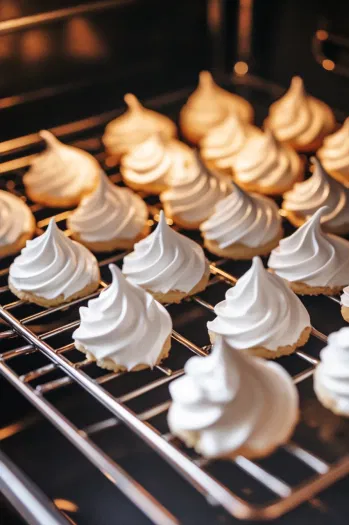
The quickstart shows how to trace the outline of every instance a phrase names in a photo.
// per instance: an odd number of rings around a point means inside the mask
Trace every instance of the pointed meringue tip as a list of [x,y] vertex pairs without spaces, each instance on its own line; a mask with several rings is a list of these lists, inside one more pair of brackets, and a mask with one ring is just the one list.
[[291,87],[295,89],[302,89],[304,85],[303,80],[300,76],[293,76],[291,82]]
[[347,117],[344,122],[342,128],[349,130],[349,117]]
[[141,104],[135,95],[130,93],[128,93],[124,96],[124,100],[126,104],[130,110],[138,110],[143,109],[143,108]]
[[47,146],[51,146],[51,147],[56,145],[60,142],[59,141],[55,135],[51,132],[47,130],[42,130],[38,133],[41,139],[42,138],[45,142]]
[[161,228],[163,228],[167,226],[167,223],[165,214],[163,210],[161,210],[159,216],[159,223],[158,223]]
[[328,175],[321,162],[319,158],[315,156],[310,157],[310,161],[312,164],[314,168],[313,174],[314,172],[315,174],[315,170],[319,172],[320,172],[321,175],[328,176]]
[[120,269],[114,264],[109,264],[108,267],[111,273],[112,277],[112,282],[113,282],[120,279],[120,277],[123,277],[123,275]]
[[329,213],[330,211],[330,210],[329,206],[323,206],[316,210],[316,211],[309,220],[308,222],[317,222],[320,224],[321,217]]
[[53,216],[50,220],[46,231],[50,231],[54,230],[58,228],[54,217]]
[[252,268],[258,271],[264,270],[264,266],[262,261],[260,257],[258,256],[254,256],[252,262]]
[[214,83],[214,81],[212,75],[209,71],[204,70],[199,73],[199,86],[204,88],[209,87],[211,87]]

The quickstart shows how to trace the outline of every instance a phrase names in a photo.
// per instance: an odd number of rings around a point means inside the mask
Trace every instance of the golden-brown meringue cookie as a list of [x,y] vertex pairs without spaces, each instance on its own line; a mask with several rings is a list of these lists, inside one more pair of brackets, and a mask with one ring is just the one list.
[[265,127],[270,128],[279,141],[287,143],[298,151],[308,152],[314,151],[320,147],[323,141],[324,137],[333,131],[335,127],[335,118],[332,111],[328,105],[316,98],[307,94],[304,88],[303,80],[297,76],[292,78],[291,85],[285,95],[271,105],[268,118],[264,122]]
[[327,172],[334,178],[349,188],[349,117],[348,117],[341,128],[334,133],[325,138],[322,148],[317,153],[318,156]]
[[154,133],[158,133],[165,142],[175,137],[177,133],[175,124],[167,117],[159,113],[142,106],[136,97],[132,94],[128,94],[123,98],[129,109],[124,114],[110,122],[107,126],[102,140],[108,152],[118,161],[125,154],[148,138]]
[[214,81],[211,74],[207,71],[202,71],[199,76],[199,84],[196,90],[190,96],[180,112],[180,125],[182,132],[186,139],[195,144],[199,143],[206,133],[216,126],[220,124],[227,118],[230,113],[238,114],[243,121],[249,122],[253,120],[253,108],[249,103],[241,97],[225,90],[218,86]]

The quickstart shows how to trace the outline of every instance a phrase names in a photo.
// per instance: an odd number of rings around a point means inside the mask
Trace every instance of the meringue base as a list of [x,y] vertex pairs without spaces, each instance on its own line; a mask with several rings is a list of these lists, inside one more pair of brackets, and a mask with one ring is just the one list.
[[[137,365],[130,370],[128,370],[124,365],[119,365],[112,360],[107,358],[103,359],[98,359],[92,354],[81,344],[75,342],[75,348],[86,355],[89,360],[96,362],[97,366],[101,368],[115,372],[134,372],[144,370],[152,367],[147,364],[141,364]],[[171,335],[169,335],[165,342],[162,350],[154,366],[159,365],[163,360],[167,358],[170,352],[171,346]]]
[[328,295],[326,296],[338,295],[342,291],[345,286],[345,284],[342,286],[331,287],[327,286],[311,286],[303,282],[298,281],[292,282],[285,280],[289,285],[292,290],[298,295]]
[[[286,216],[290,223],[297,228],[301,227],[306,221],[306,218],[296,213],[297,212],[290,211],[282,207],[285,212]],[[326,225],[322,225],[323,230],[328,233],[332,233],[338,235],[344,235],[349,234],[349,223],[336,228],[330,228]]]
[[47,299],[41,296],[38,296],[30,292],[18,290],[13,286],[9,279],[8,285],[10,290],[15,296],[24,301],[36,304],[40,306],[46,307],[50,307],[57,306],[62,304],[69,303],[79,298],[82,298],[96,291],[99,286],[99,281],[92,282],[85,287],[81,290],[77,292],[66,298],[62,294],[52,299]]
[[330,176],[342,184],[346,187],[349,188],[349,175],[345,175],[339,172],[335,171],[327,171]]
[[314,376],[314,390],[317,397],[321,404],[326,408],[330,410],[335,414],[340,416],[349,417],[349,412],[345,412],[345,411],[341,409],[336,398],[332,397],[330,393],[320,382],[318,378],[318,369],[315,369]]
[[[304,346],[307,342],[310,336],[311,332],[311,326],[304,328],[301,334],[297,341],[293,345],[279,346],[274,350],[270,350],[264,347],[257,347],[249,348],[241,350],[241,351],[251,355],[268,359],[275,359],[284,356],[289,355],[295,352],[297,348]],[[208,331],[211,343],[214,344],[215,339],[216,335],[213,331]]]
[[220,248],[217,242],[215,241],[204,238],[204,247],[209,251],[217,256],[231,259],[242,260],[247,260],[251,259],[255,256],[261,256],[268,255],[274,248],[278,246],[279,242],[283,237],[283,229],[280,229],[279,233],[269,242],[254,248],[245,245],[241,243],[235,243],[226,248]]
[[11,255],[14,255],[20,251],[25,247],[27,241],[33,238],[36,228],[36,222],[33,216],[31,226],[29,231],[22,234],[18,238],[14,243],[2,246],[0,246],[0,257],[7,257]]
[[341,308],[341,312],[344,319],[346,321],[349,323],[349,307],[345,306],[342,306]]
[[123,176],[123,180],[126,185],[133,190],[137,192],[145,192],[143,193],[158,195],[168,189],[167,185],[163,183],[138,184],[124,177]]
[[43,193],[38,193],[34,192],[27,186],[25,186],[26,193],[30,200],[43,206],[53,208],[70,208],[78,206],[83,197],[88,194],[93,192],[97,186],[98,178],[97,180],[97,176],[95,182],[90,187],[86,188],[78,193],[69,197],[55,197],[51,195]]
[[131,250],[137,242],[148,236],[150,232],[150,226],[146,223],[143,229],[136,237],[130,239],[122,238],[117,238],[106,241],[101,241],[91,242],[83,240],[79,233],[72,232],[71,238],[87,247],[90,250],[94,252],[111,252],[117,250]]
[[156,292],[146,289],[146,291],[152,295],[157,301],[163,304],[172,303],[179,303],[185,298],[196,294],[201,292],[205,289],[209,281],[210,271],[208,262],[203,276],[199,282],[195,286],[192,290],[188,292],[184,292],[176,290],[171,290],[166,293]]

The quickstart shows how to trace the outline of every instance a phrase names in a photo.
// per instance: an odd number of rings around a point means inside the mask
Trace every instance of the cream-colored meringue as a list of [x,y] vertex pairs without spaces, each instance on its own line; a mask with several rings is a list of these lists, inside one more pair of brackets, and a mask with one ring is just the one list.
[[302,176],[302,166],[300,157],[289,147],[281,144],[277,141],[268,128],[265,133],[254,134],[245,144],[245,145],[235,158],[233,168],[236,181],[248,190],[269,194],[278,194],[290,189],[293,185]]
[[176,291],[189,294],[201,280],[207,271],[207,262],[202,248],[195,242],[172,229],[168,225],[163,211],[161,211],[159,224],[152,234],[135,245],[133,252],[125,256],[122,271],[129,281],[142,287],[148,291],[165,294],[171,291]]
[[324,139],[323,146],[318,150],[317,154],[325,169],[331,174],[339,174],[341,181],[349,183],[349,117],[348,117],[341,128],[337,131]]
[[67,206],[78,204],[83,195],[91,191],[97,185],[100,169],[98,163],[93,156],[82,150],[62,143],[48,131],[42,131],[38,134],[46,142],[47,148],[35,157],[28,172],[24,175],[23,180],[25,187],[27,193],[32,200],[48,205],[57,206]]
[[322,404],[337,414],[349,417],[349,327],[345,327],[329,335],[328,340],[328,345],[321,351],[320,356],[321,362],[317,367],[314,374],[314,386],[315,392]]
[[47,300],[52,300],[61,296],[65,300],[94,283],[99,283],[99,269],[97,260],[91,252],[82,245],[69,239],[57,226],[53,217],[45,233],[35,239],[27,241],[26,246],[10,267],[9,272],[9,285],[21,292],[26,292]]
[[211,129],[203,138],[200,143],[200,151],[201,155],[206,162],[217,169],[226,171],[232,169],[235,159],[239,152],[243,149],[247,142],[251,137],[263,134],[259,129],[245,122],[236,114],[232,113],[221,123]]
[[349,281],[349,241],[333,235],[323,233],[320,224],[321,219],[328,211],[327,207],[322,207],[301,227],[290,236],[281,240],[278,248],[274,249],[271,253],[268,264],[276,274],[290,282],[301,282],[314,287],[318,286],[331,288],[346,285]]
[[341,296],[341,305],[345,307],[349,308],[349,286],[346,286],[343,290],[343,292]]
[[238,280],[236,285],[227,291],[225,300],[217,304],[214,310],[217,317],[212,321],[207,323],[208,329],[215,334],[223,336],[231,347],[241,350],[251,350],[262,347],[275,352],[279,347],[292,346],[296,344],[305,329],[310,327],[310,319],[307,311],[297,296],[279,276],[272,274],[265,270],[260,257],[254,257],[251,268]]
[[35,229],[35,219],[30,209],[24,201],[18,197],[6,191],[0,190],[0,252],[1,254],[1,249],[14,244],[24,235],[32,236]]
[[111,368],[131,370],[143,366],[152,368],[160,360],[170,336],[172,328],[171,317],[164,307],[138,286],[134,286],[124,278],[121,271],[113,263],[109,266],[112,276],[112,283],[108,288],[102,291],[98,298],[89,300],[87,307],[80,307],[81,324],[73,334],[76,348],[91,356],[104,368]]
[[185,364],[185,375],[170,384],[170,393],[173,401],[168,414],[168,422],[171,432],[182,439],[205,457],[234,457],[241,454],[250,457],[261,457],[270,453],[289,438],[298,419],[298,392],[290,376],[281,365],[245,355],[230,347],[219,337],[214,344],[211,354],[207,357],[193,357]]
[[219,87],[214,81],[211,74],[207,71],[202,71],[199,75],[199,84],[196,90],[192,93],[183,107],[180,114],[180,124],[183,134],[192,142],[197,143],[214,127],[220,124],[227,118],[230,113],[235,113],[243,120],[249,123],[253,118],[253,110],[250,104],[240,96],[231,93]]
[[102,139],[108,151],[119,158],[130,151],[136,146],[142,143],[153,134],[159,134],[165,142],[176,136],[176,126],[169,118],[161,114],[143,107],[135,96],[131,94],[126,94],[124,99],[128,109],[124,114],[110,122],[107,126]]
[[169,190],[161,193],[160,199],[164,205],[165,213],[183,227],[192,228],[196,228],[213,213],[215,205],[232,191],[231,183],[227,178],[217,176],[206,169],[195,159],[189,166],[185,166],[183,162],[176,165],[176,175]]
[[221,249],[228,248],[234,244],[239,243],[252,248],[266,244],[276,238],[280,232],[282,222],[278,207],[274,201],[266,197],[256,194],[247,194],[234,183],[234,191],[224,199],[217,203],[214,212],[208,220],[201,224],[200,228],[205,238],[216,242]]
[[307,151],[326,135],[332,132],[335,126],[335,119],[331,109],[323,102],[309,95],[305,91],[303,81],[300,77],[292,77],[291,86],[284,96],[272,104],[269,110],[269,116],[264,124],[272,130],[278,140],[282,142],[287,142],[297,149]]
[[82,242],[93,243],[105,241],[112,241],[116,239],[135,239],[142,231],[146,223],[148,216],[148,210],[144,201],[136,194],[127,188],[121,188],[112,184],[104,173],[101,173],[99,184],[94,192],[84,198],[77,209],[70,215],[67,221],[68,227],[72,232],[79,235],[79,238]]
[[317,158],[312,156],[312,161],[314,165],[314,170],[312,176],[304,182],[297,183],[292,190],[285,193],[282,208],[287,211],[291,212],[304,221],[310,218],[321,206],[328,206],[328,213],[322,216],[321,221],[324,230],[332,233],[349,231],[349,190],[328,175]]

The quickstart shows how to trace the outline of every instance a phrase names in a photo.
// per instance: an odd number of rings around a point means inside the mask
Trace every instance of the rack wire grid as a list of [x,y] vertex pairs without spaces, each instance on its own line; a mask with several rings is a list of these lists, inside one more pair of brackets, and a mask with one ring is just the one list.
[[[273,455],[281,454],[307,473],[295,481],[287,479],[287,468],[275,474],[275,461],[252,461],[240,456],[229,462],[206,460],[187,448],[169,433],[166,423],[166,413],[170,404],[167,385],[183,374],[184,361],[192,355],[206,356],[210,349],[206,328],[207,315],[212,316],[214,304],[223,298],[227,287],[233,286],[250,264],[223,260],[210,256],[211,277],[206,291],[177,305],[168,307],[171,314],[175,311],[180,313],[177,319],[184,332],[172,330],[173,345],[170,358],[144,377],[144,373],[112,373],[97,368],[95,364],[74,349],[70,334],[79,324],[78,307],[97,294],[108,284],[106,278],[100,282],[100,289],[87,297],[62,305],[46,309],[25,303],[13,297],[8,289],[7,281],[9,258],[3,261],[0,273],[0,339],[1,343],[0,374],[10,383],[134,504],[154,522],[162,525],[178,523],[178,519],[158,500],[93,441],[97,434],[123,424],[140,437],[172,466],[213,505],[220,505],[234,517],[244,520],[264,520],[276,518],[313,497],[320,491],[349,473],[349,450],[334,443],[333,431],[330,439],[322,441],[315,421],[307,424],[308,406],[303,404],[312,391],[312,374],[318,362],[318,352],[327,342],[326,334],[313,327],[310,340],[304,349],[298,351],[292,356],[279,360],[293,376],[294,381],[300,389],[303,425],[310,433],[304,447],[296,430],[295,439]],[[92,152],[114,183],[122,183],[117,168],[104,153],[100,138],[103,127],[116,114],[109,113],[67,125],[53,130],[61,139]],[[61,389],[70,384],[78,384],[108,410],[110,416],[81,428],[67,418],[48,398],[51,392]],[[36,134],[0,144],[3,160],[0,166],[2,187],[25,198],[22,177],[33,156],[40,149],[41,144]],[[70,212],[47,209],[29,202],[30,206],[36,217],[38,234],[45,229],[51,216],[55,215],[58,225],[68,234],[65,221]],[[252,479],[268,492],[268,497],[264,503],[255,503],[237,488]],[[311,313],[319,307],[340,315],[338,298],[322,298],[312,299]],[[171,107],[184,99],[182,92],[168,98],[151,101],[149,105],[171,113]],[[116,252],[111,255],[98,256],[102,275],[108,275],[107,268],[108,263],[120,264],[125,253]],[[119,395],[110,394],[107,387],[124,378],[132,386],[139,377],[139,384]],[[159,204],[153,197],[147,197],[152,224],[158,220]],[[41,366],[33,366],[31,357],[18,366],[25,357],[35,354],[46,358]],[[186,336],[186,326],[194,327],[201,344]],[[312,398],[311,414],[321,411],[320,405]],[[142,410],[138,411],[131,407],[135,400],[141,401]],[[335,415],[329,426],[338,427],[338,419]],[[315,443],[319,445],[316,454],[311,447]],[[152,393],[151,402],[147,404],[147,396]],[[199,234],[190,234],[199,242]],[[338,454],[328,453],[333,447]],[[219,474],[224,463],[224,476]]]

